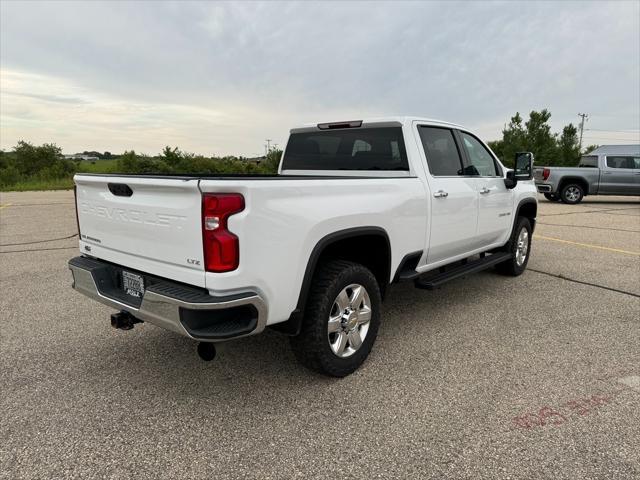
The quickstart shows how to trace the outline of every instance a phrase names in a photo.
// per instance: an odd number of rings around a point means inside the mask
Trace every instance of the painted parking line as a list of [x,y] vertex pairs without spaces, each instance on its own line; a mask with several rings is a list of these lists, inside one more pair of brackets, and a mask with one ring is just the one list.
[[537,216],[539,217],[561,216],[563,215],[587,214],[596,213],[607,213],[628,210],[637,210],[638,207],[632,207],[628,208],[616,208],[614,209],[610,208],[606,208],[591,210],[587,210],[569,211],[553,213],[541,214]]
[[561,224],[551,223],[545,223],[537,221],[535,226],[542,225],[558,227],[583,228],[588,229],[592,229],[608,231],[617,231],[631,233],[640,233],[640,230],[633,230],[617,228],[609,227],[601,227],[582,225]]
[[575,242],[557,238],[544,236],[536,234],[533,238],[538,239],[557,242],[562,243],[588,248],[595,249],[636,256],[640,256],[640,252],[636,252],[597,245]]

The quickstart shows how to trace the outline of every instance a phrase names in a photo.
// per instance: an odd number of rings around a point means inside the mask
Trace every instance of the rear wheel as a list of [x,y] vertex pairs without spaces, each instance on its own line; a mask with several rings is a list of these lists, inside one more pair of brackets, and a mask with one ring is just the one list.
[[578,184],[567,184],[562,188],[561,193],[561,199],[563,203],[570,204],[577,204],[581,202],[584,196],[584,191],[582,186]]
[[506,275],[517,276],[523,273],[527,266],[531,249],[531,238],[532,236],[531,225],[528,219],[524,217],[519,217],[509,242],[505,247],[505,250],[511,253],[512,257],[508,260],[497,265],[496,270],[501,273]]
[[555,202],[557,202],[561,200],[560,196],[556,194],[548,193],[544,193],[545,198],[550,201]]
[[291,345],[294,353],[299,361],[308,368],[330,376],[343,377],[355,371],[365,360],[369,354],[376,339],[380,321],[381,294],[377,281],[372,272],[362,265],[350,261],[332,260],[320,266],[312,284],[300,335],[291,338]]

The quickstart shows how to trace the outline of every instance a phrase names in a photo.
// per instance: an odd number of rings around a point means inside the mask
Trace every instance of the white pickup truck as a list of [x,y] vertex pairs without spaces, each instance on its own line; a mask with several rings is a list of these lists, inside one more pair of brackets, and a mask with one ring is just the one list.
[[309,368],[333,376],[346,376],[360,366],[372,349],[381,320],[381,304],[390,283],[412,280],[417,288],[433,289],[450,280],[493,266],[505,274],[520,275],[527,266],[537,209],[536,189],[532,179],[532,154],[516,154],[516,170],[507,170],[482,140],[460,125],[412,117],[392,117],[371,120],[314,124],[292,129],[277,175],[164,176],[79,174],[75,176],[80,255],[69,262],[76,290],[119,311],[110,318],[114,328],[129,329],[138,322],[148,322],[199,341],[198,352],[205,361],[215,357],[214,342],[256,334],[270,327],[290,336],[296,357]]

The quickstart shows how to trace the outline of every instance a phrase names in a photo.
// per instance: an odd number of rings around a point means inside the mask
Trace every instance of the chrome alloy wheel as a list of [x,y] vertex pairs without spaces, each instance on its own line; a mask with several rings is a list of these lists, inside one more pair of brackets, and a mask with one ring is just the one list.
[[354,354],[362,345],[368,331],[372,313],[370,297],[364,286],[357,284],[351,284],[344,288],[335,299],[328,320],[328,340],[333,353],[340,358],[345,358]]
[[577,201],[580,197],[580,192],[579,188],[574,186],[571,186],[566,189],[565,193],[565,197],[568,201],[573,202]]
[[528,252],[529,248],[529,233],[526,228],[522,228],[518,236],[516,249],[515,256],[516,262],[519,267],[523,265],[527,257]]

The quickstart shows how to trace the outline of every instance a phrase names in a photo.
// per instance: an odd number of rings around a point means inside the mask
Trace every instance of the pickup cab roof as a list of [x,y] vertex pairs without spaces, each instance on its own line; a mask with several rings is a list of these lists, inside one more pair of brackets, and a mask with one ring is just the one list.
[[417,121],[431,125],[446,126],[454,128],[465,128],[460,125],[440,120],[414,116],[385,116],[383,117],[372,117],[364,118],[353,121],[325,121],[313,123],[308,123],[297,126],[291,129],[291,133],[302,129],[307,130],[311,128],[318,128],[319,125],[335,125],[351,123],[352,122],[359,123],[363,126],[374,124],[390,124],[409,125]]
[[640,144],[629,144],[627,145],[601,145],[584,156],[607,155],[640,155]]

